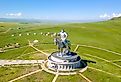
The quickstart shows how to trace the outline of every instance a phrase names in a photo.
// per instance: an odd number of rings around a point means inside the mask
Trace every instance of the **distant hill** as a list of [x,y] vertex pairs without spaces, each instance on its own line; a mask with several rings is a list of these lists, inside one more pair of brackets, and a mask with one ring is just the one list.
[[0,18],[0,22],[42,22],[39,20],[40,21],[33,19],[23,19],[11,18]]
[[56,20],[42,19],[26,19],[12,18],[0,18],[0,22],[20,22],[24,23],[22,22],[27,23],[53,23],[51,24],[60,23],[71,23],[76,22],[80,23],[91,22],[103,21],[105,20],[99,19],[91,19],[77,20]]
[[121,16],[119,17],[115,17],[109,20],[121,20]]

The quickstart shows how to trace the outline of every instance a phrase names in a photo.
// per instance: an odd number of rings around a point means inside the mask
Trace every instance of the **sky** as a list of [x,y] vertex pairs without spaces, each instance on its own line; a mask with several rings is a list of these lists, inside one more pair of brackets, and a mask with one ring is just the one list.
[[93,19],[108,19],[112,17],[116,17],[121,16],[121,0],[0,0],[0,18],[18,18],[35,19],[40,19],[57,20],[76,20]]

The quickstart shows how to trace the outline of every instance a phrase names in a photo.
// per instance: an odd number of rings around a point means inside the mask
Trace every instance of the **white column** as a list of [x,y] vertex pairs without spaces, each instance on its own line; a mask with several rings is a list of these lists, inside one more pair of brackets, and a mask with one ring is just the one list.
[[68,66],[71,68],[68,69],[72,69],[72,65]]
[[66,65],[64,65],[64,70],[66,70]]
[[63,67],[64,70],[64,65],[62,65]]
[[77,64],[75,64],[75,69],[77,66]]
[[57,64],[57,69],[59,69],[59,64]]
[[71,69],[71,65],[69,65],[69,69]]
[[67,69],[69,70],[69,65],[67,65]]
[[78,63],[78,68],[80,65],[80,63]]
[[76,68],[76,64],[74,64],[74,70]]
[[71,70],[72,68],[73,64],[72,66],[71,64]]
[[60,68],[58,69],[62,69],[62,66],[60,65],[59,64]]
[[70,71],[70,65],[68,65],[69,69]]
[[58,69],[58,64],[56,64],[56,69]]
[[68,69],[68,65],[66,65],[66,69]]
[[74,67],[72,63],[72,65],[72,70]]

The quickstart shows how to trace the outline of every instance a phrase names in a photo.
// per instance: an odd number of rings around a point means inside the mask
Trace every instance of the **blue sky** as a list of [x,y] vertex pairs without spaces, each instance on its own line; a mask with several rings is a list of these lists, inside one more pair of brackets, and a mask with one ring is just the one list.
[[58,20],[76,20],[91,19],[108,18],[115,16],[120,16],[121,14],[121,0],[0,0],[0,18],[28,18],[41,19]]

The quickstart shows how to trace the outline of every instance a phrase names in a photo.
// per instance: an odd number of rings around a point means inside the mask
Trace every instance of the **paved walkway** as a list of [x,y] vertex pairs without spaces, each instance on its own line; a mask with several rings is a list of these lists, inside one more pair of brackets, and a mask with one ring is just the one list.
[[0,65],[2,66],[7,65],[11,65],[14,64],[12,65],[21,64],[38,64],[44,62],[44,60],[0,60]]

